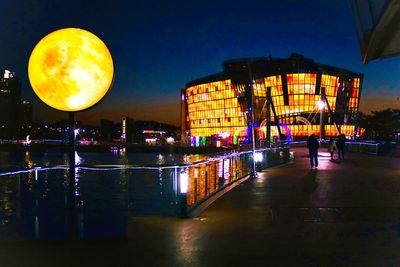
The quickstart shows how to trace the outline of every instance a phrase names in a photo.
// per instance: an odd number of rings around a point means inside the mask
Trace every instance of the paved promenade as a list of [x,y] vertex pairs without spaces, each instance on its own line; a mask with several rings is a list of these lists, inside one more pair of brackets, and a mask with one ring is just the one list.
[[295,160],[293,164],[263,171],[258,179],[248,180],[226,194],[215,202],[196,218],[187,220],[160,218],[145,219],[133,218],[129,224],[129,235],[127,240],[111,240],[87,241],[74,243],[64,242],[38,242],[22,244],[2,244],[0,252],[0,266],[264,266],[400,266],[400,158],[380,157],[371,155],[347,154],[344,161],[331,161],[326,149],[320,149],[319,157],[320,161],[318,170],[310,170],[306,149],[294,148]]

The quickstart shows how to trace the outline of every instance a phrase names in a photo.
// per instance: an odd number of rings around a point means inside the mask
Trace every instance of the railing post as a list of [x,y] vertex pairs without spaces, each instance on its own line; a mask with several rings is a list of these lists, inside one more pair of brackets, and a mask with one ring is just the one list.
[[194,203],[198,202],[197,201],[198,187],[198,175],[199,173],[197,165],[193,167],[195,168],[194,175]]
[[233,172],[234,180],[236,180],[238,176],[237,175],[237,159],[235,155],[232,160],[232,163],[233,167],[232,165]]
[[[222,164],[221,159],[219,159],[217,165],[216,164],[217,168],[217,170],[216,174],[217,172],[218,182],[218,189],[222,187],[223,187],[224,183],[224,180],[222,176],[221,176],[220,175],[218,168],[220,166],[222,166],[222,169],[223,169],[223,162]],[[221,172],[221,173],[223,176],[223,170]]]
[[229,161],[229,181],[232,182],[233,180],[232,164],[232,156],[230,156]]
[[175,196],[175,202],[174,200],[175,206],[175,212],[176,216],[178,216],[179,206],[179,195],[180,189],[178,183],[178,167],[174,167],[173,174],[172,172],[173,182],[173,189]]
[[212,191],[216,191],[218,187],[217,182],[217,173],[218,175],[217,168],[217,160],[215,160],[214,163],[214,190]]
[[175,180],[177,191],[177,198],[178,212],[177,216],[181,218],[186,218],[188,217],[187,212],[187,200],[188,180],[188,174],[185,170],[183,173],[180,169],[179,172],[176,167],[175,169],[174,175],[175,177],[174,181]]
[[221,170],[221,174],[222,174],[220,178],[220,187],[223,187],[225,184],[225,174],[224,170],[225,166],[225,162],[224,158],[220,159],[222,160],[221,166],[222,166]]
[[208,167],[208,163],[205,163],[205,196],[207,196],[209,191],[209,184],[208,177],[209,179],[208,171],[209,171]]

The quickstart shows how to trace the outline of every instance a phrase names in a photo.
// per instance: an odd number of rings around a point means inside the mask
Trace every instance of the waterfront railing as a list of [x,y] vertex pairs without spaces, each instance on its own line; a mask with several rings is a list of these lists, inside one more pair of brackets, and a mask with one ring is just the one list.
[[[239,152],[233,152],[190,163],[171,165],[147,166],[123,165],[92,165],[88,166],[78,165],[75,170],[76,180],[76,200],[78,212],[82,213],[89,212],[111,212],[115,211],[133,216],[144,216],[153,215],[187,217],[197,213],[217,197],[243,180],[252,172],[253,153],[249,151]],[[0,190],[10,192],[10,201],[18,202],[15,209],[24,209],[24,206],[40,205],[40,203],[48,203],[43,206],[67,209],[68,197],[68,166],[38,167],[28,169],[0,172],[0,179],[7,179],[7,181]],[[277,148],[267,148],[256,150],[255,157],[258,172],[265,168],[289,162],[291,157],[287,146]],[[22,194],[24,195],[24,204],[14,197]],[[14,185],[13,180],[18,181]],[[30,204],[29,201],[37,204]],[[40,210],[39,206],[36,210]]]

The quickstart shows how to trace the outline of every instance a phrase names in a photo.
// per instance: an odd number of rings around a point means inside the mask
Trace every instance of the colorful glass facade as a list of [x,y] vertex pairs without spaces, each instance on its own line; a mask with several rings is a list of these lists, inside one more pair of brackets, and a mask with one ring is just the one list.
[[190,87],[186,89],[188,113],[189,114],[188,121],[191,136],[205,136],[207,137],[219,135],[223,136],[227,135],[241,137],[246,136],[246,132],[247,126],[245,117],[241,109],[233,86],[230,80],[224,80],[215,82],[201,84]]
[[[286,129],[281,127],[282,134],[290,135],[295,139],[303,138],[313,134],[320,135],[320,109],[318,105],[324,90],[327,103],[324,107],[323,123],[326,137],[337,136],[339,131],[349,137],[354,136],[356,129],[354,116],[358,109],[363,75],[321,64],[299,56],[285,60],[255,59],[224,63],[224,72],[213,76],[190,82],[182,92],[182,123],[186,122],[182,127],[190,137],[193,145],[207,145],[222,139],[228,144],[236,144],[248,140],[250,130],[253,125],[249,116],[251,97],[255,106],[255,121],[254,126],[257,131],[257,138],[261,139],[265,137],[266,102],[267,88],[270,88],[272,103],[279,123],[287,125]],[[272,115],[273,130],[271,134],[277,135],[277,123]],[[269,114],[273,114],[272,106]]]

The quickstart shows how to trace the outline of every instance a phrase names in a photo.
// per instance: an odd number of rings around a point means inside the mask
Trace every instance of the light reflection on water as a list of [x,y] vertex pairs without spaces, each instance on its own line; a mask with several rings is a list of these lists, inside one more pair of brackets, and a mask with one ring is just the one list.
[[30,151],[26,151],[25,154],[25,164],[28,168],[32,168],[34,164],[33,165],[33,161],[31,157],[31,153]]
[[[113,171],[86,171],[76,167],[75,176],[76,185],[75,189],[79,237],[112,237],[125,236],[127,219],[129,215],[141,216],[152,215],[174,215],[176,198],[172,184],[172,171],[159,169],[150,171],[121,169]],[[64,170],[43,171],[37,169],[30,172],[17,175],[0,177],[0,239],[64,239],[69,238],[68,171]],[[159,154],[130,154],[123,151],[115,155],[111,153],[76,153],[76,165],[105,164],[121,165],[125,164],[146,165],[157,165],[182,163],[185,155]],[[41,153],[27,151],[22,153],[8,152],[0,152],[0,171],[4,171],[60,165],[68,165],[69,158],[68,153],[47,152]],[[186,157],[196,160],[202,157]]]
[[[170,165],[182,163],[190,163],[199,160],[205,159],[208,156],[200,155],[188,155],[148,153],[127,153],[121,150],[116,153],[111,152],[107,153],[77,152],[76,157],[77,165],[119,165],[123,164],[140,165]],[[23,169],[39,166],[45,167],[47,166],[68,165],[69,161],[69,154],[55,151],[45,152],[32,152],[28,151],[18,152],[6,152],[0,151],[0,171]],[[82,161],[78,164],[78,160]]]
[[84,163],[84,159],[77,153],[79,152],[75,152],[75,164],[76,166],[83,165]]
[[161,154],[158,154],[157,159],[157,164],[160,165],[164,165],[165,163],[165,156]]
[[[158,168],[149,170],[137,169],[122,169],[106,171],[92,170],[85,170],[78,167],[75,172],[75,190],[78,228],[80,237],[88,238],[93,237],[121,237],[126,235],[126,228],[128,216],[141,216],[156,215],[175,216],[177,211],[176,185],[173,179],[175,170]],[[53,170],[43,171],[39,169],[32,172],[9,176],[2,176],[0,180],[0,239],[65,239],[69,237],[70,221],[69,217],[68,170]],[[245,160],[239,158],[223,159],[188,167],[189,179],[187,198],[187,203],[190,207],[200,200],[216,191],[223,186],[246,174],[251,167],[248,160],[248,156],[244,156]],[[114,165],[154,165],[186,163],[204,160],[205,156],[193,155],[150,154],[108,153],[77,153],[77,164],[86,165],[97,164]],[[0,158],[10,160],[0,164],[0,171],[14,169],[18,165],[20,169],[41,166],[68,165],[68,153],[63,154],[51,152],[45,153],[23,153],[20,157],[15,154],[0,152]],[[19,163],[14,162],[19,157]]]
[[[64,239],[69,237],[68,180],[68,172],[63,170],[40,171],[37,181],[30,179],[28,174],[22,174],[3,178],[0,182],[0,239]],[[142,210],[149,214],[159,207],[151,207],[151,199],[142,196],[138,198],[131,197],[127,193],[129,189],[133,196],[138,188],[145,188],[144,193],[151,192],[155,187],[159,196],[156,199],[164,203],[168,194],[163,192],[164,188],[163,175],[156,175],[152,182],[150,175],[138,177],[127,170],[107,172],[87,172],[78,170],[76,180],[76,203],[78,219],[78,225],[81,237],[107,237],[124,236],[126,231],[126,223],[128,214],[141,215]],[[170,211],[168,207],[164,207],[166,215]],[[132,208],[127,204],[132,202]]]

